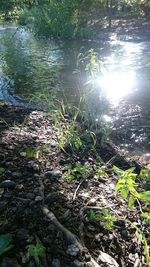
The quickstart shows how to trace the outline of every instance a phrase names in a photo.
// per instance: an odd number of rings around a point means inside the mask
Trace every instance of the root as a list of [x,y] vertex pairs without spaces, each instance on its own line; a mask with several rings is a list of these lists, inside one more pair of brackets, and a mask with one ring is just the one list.
[[[82,256],[86,249],[86,251],[88,251],[81,243],[79,240],[77,240],[76,236],[73,234],[60,223],[57,219],[53,213],[54,212],[49,211],[47,207],[43,207],[43,211],[44,215],[48,217],[51,222],[62,232],[65,240],[68,247],[67,252],[71,247],[76,248],[77,254],[72,256],[77,256],[77,255],[79,252]],[[101,251],[100,252],[100,256],[99,254],[98,261],[100,262],[100,266],[91,256],[91,259],[88,266],[93,267],[119,267],[118,263],[109,255]],[[85,265],[86,267],[86,264]]]
[[54,214],[45,207],[44,206],[43,211],[44,213],[57,228],[63,233],[65,241],[66,241],[67,245],[69,245],[73,244],[77,246],[81,252],[83,251],[83,247],[73,234],[60,223],[57,219]]

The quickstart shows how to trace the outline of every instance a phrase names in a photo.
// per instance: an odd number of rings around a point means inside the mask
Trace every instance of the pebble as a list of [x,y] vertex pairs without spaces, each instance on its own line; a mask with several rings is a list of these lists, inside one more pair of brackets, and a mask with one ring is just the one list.
[[55,224],[49,224],[47,228],[49,231],[53,233],[54,231],[55,233],[56,227],[53,225]]
[[53,259],[52,263],[52,267],[61,267],[61,264],[59,259],[55,258],[56,259]]
[[35,195],[32,193],[27,193],[26,196],[27,199],[35,199]]
[[54,197],[52,193],[48,193],[48,194],[45,198],[45,204],[50,204],[54,202]]
[[0,187],[2,188],[9,189],[14,189],[16,185],[17,184],[13,181],[9,180],[4,180],[4,181],[0,183]]
[[57,179],[61,178],[62,174],[63,173],[59,170],[55,170],[51,171],[47,171],[44,173],[44,177],[47,178]]
[[93,263],[90,261],[86,263],[85,266],[86,267],[93,267]]
[[73,257],[77,256],[78,252],[79,254],[79,248],[74,244],[72,244],[68,246],[67,253],[68,255]]
[[18,172],[13,172],[12,175],[12,177],[17,178],[21,178],[22,177],[22,173]]
[[76,259],[73,263],[73,267],[84,267],[84,263],[77,260]]
[[57,142],[56,141],[52,141],[50,144],[52,148],[55,148],[57,146]]
[[92,198],[88,201],[87,206],[95,206],[96,204],[96,199]]
[[36,202],[39,202],[43,200],[44,199],[40,196],[37,196],[35,199]]
[[39,172],[39,168],[40,169],[38,164],[37,164],[33,162],[29,162],[26,167],[27,167],[28,171],[33,172],[37,172],[35,173]]
[[85,259],[88,263],[91,259],[91,256],[89,254],[85,254]]

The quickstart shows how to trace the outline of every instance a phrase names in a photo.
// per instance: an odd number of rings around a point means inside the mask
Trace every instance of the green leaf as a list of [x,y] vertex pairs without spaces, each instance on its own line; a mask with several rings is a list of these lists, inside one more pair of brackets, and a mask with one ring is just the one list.
[[120,189],[121,191],[123,187],[124,189],[125,184],[125,180],[121,179],[122,180],[119,180],[115,188],[115,190],[117,193]]
[[45,247],[40,243],[38,243],[35,245],[32,244],[27,246],[28,252],[31,258],[32,256],[35,261],[38,267],[39,265],[40,267],[40,259],[38,259],[44,257],[45,253]]
[[12,239],[12,235],[10,234],[6,234],[4,235],[0,235],[0,255],[1,255],[6,251],[9,249],[9,244],[11,243]]
[[139,198],[145,201],[150,201],[150,191],[145,191],[141,193],[139,193]]
[[134,208],[135,210],[134,201],[135,203],[135,198],[132,194],[129,199],[128,204],[129,209],[133,210]]
[[2,167],[0,167],[0,175],[4,173],[5,171],[6,170]]
[[146,223],[149,224],[150,224],[150,213],[144,212],[146,213],[142,213],[141,216],[144,220],[145,218]]
[[127,199],[129,193],[129,189],[128,188],[124,186],[124,188],[122,188],[121,193],[121,195],[123,199]]

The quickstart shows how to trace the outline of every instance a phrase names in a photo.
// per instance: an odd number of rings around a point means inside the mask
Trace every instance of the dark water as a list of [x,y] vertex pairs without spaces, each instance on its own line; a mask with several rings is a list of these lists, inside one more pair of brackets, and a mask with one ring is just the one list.
[[53,92],[61,98],[65,96],[70,103],[74,99],[78,99],[81,85],[73,72],[76,67],[76,60],[79,52],[83,51],[85,52],[92,48],[96,51],[99,59],[102,63],[104,70],[103,78],[96,80],[97,86],[103,88],[103,92],[109,103],[109,109],[103,112],[108,121],[110,116],[114,124],[115,132],[116,142],[123,142],[123,148],[130,146],[134,143],[137,148],[148,153],[150,146],[150,41],[141,38],[134,40],[129,37],[121,38],[114,35],[109,36],[96,41],[87,40],[83,41],[76,40],[60,41],[49,39],[37,39],[30,33],[21,28],[0,26],[0,99],[3,99],[10,103],[17,105],[26,105],[31,100],[37,98],[46,91]]

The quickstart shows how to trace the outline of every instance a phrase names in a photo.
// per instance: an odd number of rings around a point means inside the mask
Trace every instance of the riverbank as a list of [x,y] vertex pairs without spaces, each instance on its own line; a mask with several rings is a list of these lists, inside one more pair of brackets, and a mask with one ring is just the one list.
[[[85,148],[83,153],[81,149],[75,154],[70,150],[62,150],[62,146],[60,146],[60,135],[69,123],[69,118],[66,116],[61,119],[61,129],[59,128],[51,115],[42,111],[32,110],[28,110],[11,106],[7,104],[0,104],[0,165],[1,169],[0,180],[0,211],[1,217],[0,230],[0,234],[10,233],[13,239],[12,243],[13,247],[0,258],[1,266],[25,266],[29,267],[37,266],[35,263],[35,257],[31,256],[27,247],[29,245],[43,244],[45,252],[40,259],[41,266],[63,267],[72,266],[76,267],[89,266],[106,266],[106,261],[108,266],[147,266],[144,262],[144,247],[139,241],[132,223],[136,222],[139,228],[141,223],[143,226],[143,233],[148,241],[149,227],[141,222],[140,214],[141,204],[136,203],[136,209],[131,212],[127,205],[127,201],[122,199],[119,194],[115,192],[115,187],[118,179],[111,167],[120,164],[119,168],[130,167],[130,163],[116,153],[114,148],[109,144],[93,151]],[[108,214],[109,220],[98,220],[93,216],[93,212],[104,211]],[[137,171],[140,171],[138,164]],[[138,261],[139,265],[135,265]]]

